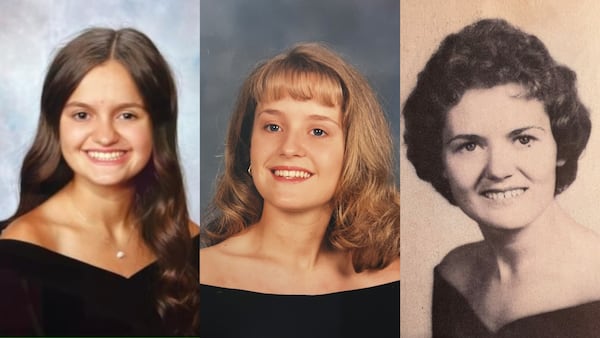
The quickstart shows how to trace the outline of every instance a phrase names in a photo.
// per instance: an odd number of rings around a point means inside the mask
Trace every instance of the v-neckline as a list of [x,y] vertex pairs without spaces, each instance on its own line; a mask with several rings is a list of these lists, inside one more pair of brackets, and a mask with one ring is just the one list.
[[0,248],[4,242],[5,244],[14,247],[22,247],[30,250],[37,251],[37,253],[52,257],[57,260],[60,260],[82,266],[99,273],[113,277],[118,279],[130,281],[136,279],[136,277],[142,274],[156,264],[156,259],[147,264],[128,276],[123,275],[118,273],[82,260],[58,252],[44,247],[37,244],[16,239],[0,239]]
[[579,308],[591,306],[600,306],[600,300],[593,301],[542,312],[514,319],[502,325],[496,330],[491,330],[479,316],[463,294],[442,276],[438,269],[434,269],[435,277],[444,284],[442,285],[455,295],[455,296],[462,304],[464,308],[468,309],[469,315],[476,320],[480,327],[486,331],[486,334],[493,337],[499,335],[504,331],[517,324],[522,322],[556,314],[563,311],[575,310]]

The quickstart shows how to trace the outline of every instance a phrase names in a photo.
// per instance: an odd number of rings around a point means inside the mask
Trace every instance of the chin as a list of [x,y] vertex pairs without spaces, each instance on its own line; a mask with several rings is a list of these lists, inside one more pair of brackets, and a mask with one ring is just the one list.
[[513,217],[487,217],[474,220],[481,226],[488,228],[499,230],[518,230],[527,227],[527,225],[532,223],[534,219],[532,216],[531,218],[525,217],[515,217],[512,215]]
[[305,203],[307,202],[295,199],[293,200],[286,200],[270,201],[269,204],[278,209],[287,212],[293,213],[297,213],[314,210],[320,209],[324,209],[329,205],[326,203]]

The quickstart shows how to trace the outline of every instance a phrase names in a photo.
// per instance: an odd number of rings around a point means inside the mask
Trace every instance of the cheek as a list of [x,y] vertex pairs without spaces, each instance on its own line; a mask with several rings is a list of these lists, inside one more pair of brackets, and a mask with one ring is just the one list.
[[328,165],[331,171],[335,176],[339,177],[343,168],[344,158],[344,146],[343,142],[335,142],[330,145],[330,147],[315,147],[315,149],[322,149],[323,151],[316,153],[318,157],[318,161],[327,165]]
[[251,161],[257,163],[265,161],[276,152],[279,147],[279,140],[271,134],[270,137],[264,137],[264,135],[258,135],[254,132],[250,142],[251,145],[250,150],[250,157]]
[[79,128],[61,122],[59,129],[59,140],[60,146],[63,151],[73,147],[81,145],[84,141],[88,132],[86,129],[80,126]]
[[124,136],[130,144],[136,148],[145,152],[151,152],[153,148],[153,138],[152,129],[149,124],[141,124],[134,127],[124,129],[120,132],[122,136]]
[[258,162],[261,158],[261,154],[264,152],[263,145],[259,137],[256,137],[254,133],[253,134],[250,140],[250,160],[254,162]]
[[484,169],[485,164],[482,156],[473,155],[466,158],[455,156],[447,156],[444,160],[445,169],[444,173],[453,191],[460,190],[465,190],[475,186]]
[[555,180],[557,164],[556,157],[556,150],[551,148],[549,149],[544,149],[536,152],[532,152],[527,156],[523,156],[522,161],[523,165],[523,169],[527,175],[531,177],[534,180]]

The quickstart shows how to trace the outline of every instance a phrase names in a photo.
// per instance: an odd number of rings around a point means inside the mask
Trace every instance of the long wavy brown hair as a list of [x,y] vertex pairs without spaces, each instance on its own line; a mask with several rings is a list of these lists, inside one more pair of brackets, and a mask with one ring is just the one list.
[[259,220],[262,212],[263,201],[247,171],[250,161],[250,142],[256,106],[261,102],[267,102],[288,96],[297,100],[314,100],[326,106],[340,106],[342,111],[342,124],[345,140],[344,162],[340,180],[331,202],[333,209],[326,239],[329,245],[338,249],[351,251],[354,269],[358,272],[368,269],[382,269],[400,255],[399,194],[393,178],[393,148],[388,123],[374,92],[366,80],[357,70],[326,46],[316,43],[297,44],[291,49],[258,65],[243,83],[227,132],[224,159],[224,172],[218,179],[215,196],[208,210],[208,220],[203,227],[202,239],[204,245],[212,245],[238,233]]
[[141,236],[156,257],[160,272],[156,289],[156,308],[169,333],[180,335],[185,334],[193,335],[196,331],[198,298],[197,289],[198,274],[197,265],[191,263],[194,253],[188,225],[189,220],[184,187],[178,154],[176,125],[178,109],[176,88],[170,68],[158,49],[146,35],[134,29],[128,28],[117,30],[105,28],[91,28],[84,31],[60,49],[50,65],[44,81],[41,99],[41,112],[35,139],[23,162],[20,177],[20,199],[16,213],[2,223],[2,228],[18,217],[30,211],[45,201],[68,183],[73,178],[73,172],[63,158],[59,143],[59,123],[62,110],[66,102],[86,74],[95,67],[109,60],[117,60],[129,71],[141,95],[152,122],[153,148],[151,160],[134,180],[136,189],[134,210],[141,224]]

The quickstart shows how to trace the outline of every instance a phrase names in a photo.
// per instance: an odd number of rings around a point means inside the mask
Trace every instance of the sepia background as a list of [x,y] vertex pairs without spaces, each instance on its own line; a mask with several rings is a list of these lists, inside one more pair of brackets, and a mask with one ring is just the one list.
[[17,207],[19,188],[19,173],[23,158],[33,140],[39,115],[39,104],[44,76],[48,66],[58,49],[88,26],[106,26],[112,28],[132,27],[142,31],[152,39],[172,68],[179,91],[179,109],[178,132],[180,152],[191,219],[199,222],[199,109],[199,53],[200,49],[199,34],[199,0],[148,1],[144,0],[103,0],[99,1],[61,0],[48,1],[44,0],[1,0],[0,5],[0,61],[2,68],[0,75],[0,172],[0,189],[3,197],[0,201],[0,220],[13,214]]
[[300,42],[316,41],[325,43],[339,53],[365,76],[377,94],[390,123],[396,147],[399,146],[400,93],[399,74],[399,0],[372,0],[368,1],[350,0],[224,0],[220,1],[202,0],[201,5],[201,149],[201,205],[203,211],[214,194],[215,180],[223,166],[224,140],[228,123],[241,84],[256,64],[281,52]]
[[[600,131],[600,96],[598,92],[600,81],[600,37],[598,33],[600,26],[600,3],[590,0],[567,2],[559,0],[550,1],[528,0],[484,0],[480,1],[460,0],[401,0],[401,54],[400,58],[401,80],[401,103],[405,100],[415,85],[418,74],[444,37],[481,18],[503,18],[527,32],[535,35],[543,41],[556,61],[571,68],[577,73],[580,98],[590,111],[592,122],[591,138],[580,162],[577,178],[572,186],[558,197],[559,203],[580,223],[600,232],[600,218],[598,212],[598,204],[600,200]],[[401,244],[402,260],[401,337],[427,337],[431,335],[431,303],[433,276],[433,269],[450,250],[462,244],[482,240],[478,227],[457,208],[452,206],[428,184],[418,179],[410,162],[405,158],[405,146],[401,146]],[[404,124],[401,119],[401,133]]]

